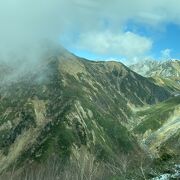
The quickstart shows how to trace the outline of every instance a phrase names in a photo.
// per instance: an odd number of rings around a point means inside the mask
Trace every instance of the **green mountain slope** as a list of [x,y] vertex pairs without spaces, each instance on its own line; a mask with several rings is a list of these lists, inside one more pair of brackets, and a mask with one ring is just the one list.
[[145,110],[141,110],[136,113],[137,117],[140,121],[133,131],[137,134],[141,136],[141,140],[145,146],[147,146],[151,153],[155,155],[156,156],[160,155],[160,157],[164,153],[169,153],[173,155],[180,155],[179,152],[180,144],[179,140],[180,136],[180,96],[177,96],[166,101],[153,106]]
[[[60,50],[56,49],[55,51],[49,51],[44,59],[43,63],[33,71],[9,83],[4,80],[0,88],[0,172],[5,170],[15,163],[20,165],[24,162],[35,160],[41,161],[54,153],[63,158],[67,158],[71,156],[78,157],[79,149],[84,147],[98,159],[109,161],[115,158],[118,152],[128,153],[139,151],[139,146],[135,138],[133,137],[125,126],[132,117],[131,106],[141,106],[147,104],[153,104],[157,102],[162,101],[170,97],[170,93],[147,79],[135,73],[122,64],[114,62],[92,62],[77,57],[64,50]],[[7,76],[4,73],[3,78]]]

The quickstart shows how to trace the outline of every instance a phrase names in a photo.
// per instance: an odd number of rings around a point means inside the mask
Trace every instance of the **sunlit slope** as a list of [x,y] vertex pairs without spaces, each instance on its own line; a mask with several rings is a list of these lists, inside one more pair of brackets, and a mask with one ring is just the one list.
[[[128,123],[132,116],[130,105],[135,106],[141,106],[162,101],[170,97],[170,93],[162,88],[154,84],[147,79],[135,73],[122,64],[115,62],[92,62],[79,58],[68,52],[56,49],[55,51],[50,51],[39,66],[30,73],[26,74],[19,78],[15,79],[9,83],[5,81],[0,88],[0,168],[2,172],[16,162],[19,165],[24,162],[36,160],[40,162],[53,154],[55,154],[65,159],[74,156],[78,157],[79,149],[84,147],[98,159],[105,160],[110,160],[115,159],[116,155],[120,152],[128,153],[137,151],[139,148],[137,141],[124,125]],[[3,77],[7,77],[5,73]]]
[[150,80],[154,83],[164,88],[175,95],[179,95],[180,93],[180,77],[169,77],[167,78],[158,76],[154,76],[148,79]]
[[153,106],[145,110],[140,111],[136,113],[137,119],[140,119],[140,122],[134,129],[135,134],[140,135],[142,141],[144,145],[146,145],[153,155],[154,154],[161,154],[165,152],[169,153],[169,152],[175,155],[179,155],[179,150],[180,144],[179,140],[180,136],[180,96],[176,96],[176,97],[170,99],[166,101]]

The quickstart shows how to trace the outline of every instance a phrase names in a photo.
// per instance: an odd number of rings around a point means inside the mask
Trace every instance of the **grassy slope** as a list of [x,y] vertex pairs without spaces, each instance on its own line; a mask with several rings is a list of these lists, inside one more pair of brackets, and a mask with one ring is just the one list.
[[180,93],[180,85],[179,81],[180,83],[180,78],[176,77],[171,77],[167,78],[161,77],[155,76],[157,77],[153,77],[149,78],[152,82],[160,86],[165,88],[166,89],[171,92]]
[[137,133],[145,133],[148,129],[155,130],[156,130],[161,127],[164,122],[171,116],[174,111],[176,107],[180,105],[180,96],[178,96],[173,98],[172,98],[168,100],[153,106],[145,110],[137,112],[137,116],[139,117],[143,117],[143,121],[139,124],[138,125],[138,126],[134,128],[134,131]]
[[135,118],[140,118],[142,122],[138,124],[134,129],[134,133],[137,135],[142,135],[144,136],[140,136],[141,141],[151,154],[156,158],[161,157],[160,162],[158,162],[158,166],[164,165],[164,161],[170,160],[169,163],[174,162],[180,163],[180,156],[179,152],[180,144],[180,96],[177,96],[166,101],[153,106],[145,110],[143,110],[136,113],[137,117]]
[[[107,108],[107,104],[112,105],[114,102],[100,90],[98,95],[95,97],[97,102],[94,106],[92,100],[87,99],[87,94],[81,89],[86,88],[92,90],[88,83],[82,82],[78,82],[72,75],[67,75],[66,79],[68,86],[64,86],[62,82],[63,78],[57,69],[58,65],[56,59],[49,63],[48,67],[42,70],[38,76],[44,75],[44,70],[47,74],[45,81],[36,81],[37,76],[33,77],[27,77],[26,79],[6,87],[2,87],[1,92],[1,101],[0,122],[1,126],[0,133],[1,134],[0,149],[1,153],[0,158],[0,162],[1,170],[3,170],[16,160],[20,163],[28,159],[41,160],[56,152],[59,156],[66,158],[71,154],[74,147],[86,146],[92,153],[97,152],[97,156],[102,159],[113,156],[118,147],[125,152],[128,149],[132,150],[134,145],[135,140],[130,136],[125,128],[112,116],[118,108],[111,109],[113,111],[105,114],[103,108]],[[90,109],[94,117],[89,116],[83,117],[79,108],[83,108],[86,112]],[[42,125],[38,125],[38,119],[42,120]],[[44,109],[40,109],[40,104],[43,104]],[[81,103],[80,107],[76,107]],[[115,134],[118,130],[119,134]],[[122,119],[125,118],[122,114]],[[107,128],[110,127],[111,131]],[[75,114],[76,118],[73,117]]]

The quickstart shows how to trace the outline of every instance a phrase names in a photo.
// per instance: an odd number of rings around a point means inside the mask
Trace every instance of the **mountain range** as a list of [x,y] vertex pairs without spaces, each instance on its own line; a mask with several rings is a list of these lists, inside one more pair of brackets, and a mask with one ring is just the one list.
[[[155,61],[150,61],[137,64],[128,67],[119,62],[109,61],[91,61],[76,56],[61,47],[57,47],[55,51],[50,49],[36,69],[11,81],[7,80],[10,69],[7,65],[0,69],[0,78],[2,82],[0,89],[0,173],[9,172],[14,168],[18,169],[35,164],[41,164],[49,158],[55,156],[63,160],[64,163],[73,159],[80,159],[82,154],[90,159],[94,158],[96,163],[102,162],[108,166],[111,172],[119,165],[121,156],[130,158],[132,162],[132,167],[131,172],[127,172],[123,179],[139,179],[153,175],[148,170],[140,168],[140,175],[135,175],[134,171],[138,172],[136,163],[141,164],[140,157],[146,158],[151,160],[153,168],[164,169],[164,165],[160,166],[158,163],[160,162],[165,164],[179,162],[180,136],[180,61],[176,60],[159,63]],[[116,176],[120,178],[119,174],[108,173],[107,180]],[[81,179],[86,179],[84,175]]]
[[170,91],[178,94],[179,93],[180,85],[180,61],[178,60],[171,60],[159,62],[157,61],[146,60],[148,61],[141,62],[130,66],[131,69],[136,72],[142,75],[142,76],[149,77],[150,80],[156,84],[163,87],[168,90]]

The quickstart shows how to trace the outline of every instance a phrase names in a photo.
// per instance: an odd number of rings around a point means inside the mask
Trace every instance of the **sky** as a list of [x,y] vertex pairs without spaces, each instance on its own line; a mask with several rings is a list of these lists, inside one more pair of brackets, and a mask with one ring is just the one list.
[[57,42],[69,50],[77,55],[88,59],[99,60],[117,60],[126,63],[133,63],[147,59],[163,60],[168,59],[180,59],[180,0],[94,0],[10,0],[0,0],[0,57],[4,54],[14,51],[22,50],[24,47],[33,46],[42,40],[49,40]]

